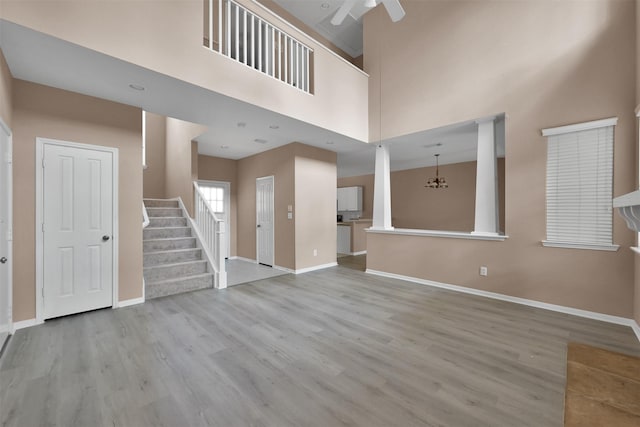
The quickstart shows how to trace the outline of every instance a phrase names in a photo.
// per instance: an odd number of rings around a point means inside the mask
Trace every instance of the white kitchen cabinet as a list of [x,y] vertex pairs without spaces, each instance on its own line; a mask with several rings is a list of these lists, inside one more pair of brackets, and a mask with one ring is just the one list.
[[351,254],[351,225],[337,225],[337,252],[343,254]]
[[337,195],[337,209],[339,212],[348,211],[362,211],[362,187],[358,186],[348,187],[338,188]]

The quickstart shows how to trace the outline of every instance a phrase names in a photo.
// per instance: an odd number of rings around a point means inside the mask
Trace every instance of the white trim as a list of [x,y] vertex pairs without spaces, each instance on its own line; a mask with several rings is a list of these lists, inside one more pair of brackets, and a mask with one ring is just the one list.
[[17,322],[13,323],[12,328],[13,333],[18,330],[30,327],[39,325],[45,323],[42,321],[38,321],[37,319],[33,318],[34,319],[30,319]]
[[304,268],[295,270],[293,274],[302,274],[318,270],[334,267],[338,265],[337,262],[333,262],[325,264]]
[[[3,161],[2,157],[5,155],[10,159],[7,163],[7,204],[7,232],[10,236],[7,236],[7,257],[9,261],[7,266],[8,304],[8,326],[9,334],[13,334],[13,138],[11,129],[0,116],[0,127],[5,133],[7,137],[8,153],[0,153],[0,161]],[[4,343],[0,343],[1,347]]]
[[275,224],[276,220],[275,213],[275,177],[276,176],[272,175],[265,176],[256,178],[255,196],[256,204],[255,215],[256,213],[256,259],[259,264],[259,231],[257,226],[258,220],[258,186],[257,184],[259,180],[271,179],[272,187],[271,199],[272,213],[272,247],[271,251],[273,259],[273,263],[272,268],[275,264],[275,260],[276,256],[275,251],[275,239],[276,235]]
[[453,285],[429,280],[375,270],[370,269],[366,269],[366,273],[378,276],[402,280],[422,285],[444,289],[452,291],[474,295],[538,308],[606,322],[631,327],[640,341],[640,328],[637,323],[633,319],[610,315],[601,313],[548,303],[486,291],[457,285]]
[[630,249],[634,252],[638,254],[640,254],[640,247],[630,247]]
[[272,268],[283,271],[288,272],[286,273],[296,274],[296,271],[285,267],[274,265],[273,264]]
[[[305,32],[301,30],[265,6],[260,3],[259,0],[252,0],[255,4],[274,17],[301,34],[313,42],[318,45],[319,48],[324,50],[347,64],[367,77],[370,77],[369,74],[364,71],[323,44],[319,42],[314,38]],[[315,49],[308,48],[312,51]],[[345,51],[345,53],[349,55],[349,53]]]
[[630,325],[636,336],[639,341],[640,341],[640,325],[632,319],[629,320],[631,320],[631,324]]
[[144,295],[143,297],[126,300],[118,302],[117,307],[118,308],[122,308],[131,306],[141,304],[145,302],[145,300]]
[[610,245],[590,244],[582,243],[560,242],[556,242],[544,240],[541,242],[544,247],[549,247],[571,249],[593,250],[606,251],[616,251],[619,249],[619,245]]
[[143,200],[142,204],[143,222],[142,227],[143,229],[147,227],[150,223],[150,219],[149,219],[147,210]]
[[387,234],[404,235],[428,237],[455,238],[458,239],[483,240],[496,241],[503,241],[509,238],[509,236],[497,234],[496,235],[468,233],[462,232],[414,229],[402,229],[398,228],[390,230],[368,228],[364,230],[369,233],[380,234]]
[[43,277],[43,252],[44,248],[42,227],[43,219],[43,171],[42,164],[44,152],[44,144],[48,144],[88,150],[110,152],[112,156],[112,180],[113,184],[112,195],[113,199],[112,208],[112,239],[113,243],[112,276],[112,308],[116,308],[118,304],[119,276],[119,219],[118,215],[119,209],[119,148],[64,141],[40,137],[36,137],[36,148],[35,152],[36,170],[36,208],[35,223],[36,245],[36,264],[35,268],[36,280],[36,321],[40,323],[44,322]]
[[350,255],[355,256],[363,255],[367,253],[367,251],[366,250],[362,251],[354,252],[350,253]]
[[276,265],[272,266],[272,268],[289,273],[294,274],[302,274],[318,270],[334,267],[338,265],[337,262],[330,263],[309,267],[296,270]]
[[203,184],[205,185],[210,184],[216,186],[220,186],[224,187],[225,196],[224,199],[225,210],[226,216],[224,221],[226,228],[225,233],[227,237],[226,239],[227,249],[227,254],[226,259],[230,259],[231,249],[230,251],[231,229],[231,200],[231,182],[227,181],[203,180],[197,180],[198,185]]
[[563,126],[552,128],[542,129],[542,136],[550,136],[595,129],[616,125],[619,118],[615,117],[610,118],[575,124]]

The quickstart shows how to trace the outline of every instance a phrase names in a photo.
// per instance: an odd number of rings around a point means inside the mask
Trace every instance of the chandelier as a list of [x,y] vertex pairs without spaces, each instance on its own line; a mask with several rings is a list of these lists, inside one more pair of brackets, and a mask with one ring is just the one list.
[[439,177],[439,168],[438,159],[440,154],[435,154],[436,160],[436,177],[434,178],[429,178],[426,185],[424,186],[427,188],[436,188],[434,189],[443,188],[448,188],[448,185],[445,178],[443,177]]

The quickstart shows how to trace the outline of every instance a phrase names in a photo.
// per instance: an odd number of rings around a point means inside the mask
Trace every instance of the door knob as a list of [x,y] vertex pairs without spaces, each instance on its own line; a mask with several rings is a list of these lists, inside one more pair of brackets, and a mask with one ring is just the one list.
[[111,236],[106,235],[102,236],[102,240],[106,242],[107,241],[111,238],[109,237]]
[[260,228],[262,226],[259,224],[258,223],[257,228]]
[[6,257],[2,257],[1,259],[0,257],[0,263],[5,264],[7,262],[7,258]]

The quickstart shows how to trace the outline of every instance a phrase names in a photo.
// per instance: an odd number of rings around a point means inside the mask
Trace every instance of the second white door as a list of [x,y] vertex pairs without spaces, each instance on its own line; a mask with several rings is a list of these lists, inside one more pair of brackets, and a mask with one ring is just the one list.
[[113,181],[113,152],[48,143],[43,144],[43,267],[44,319],[113,306],[113,227],[114,186]]
[[270,266],[274,266],[274,176],[270,176],[256,179],[256,214],[257,232],[256,236],[257,242],[257,246],[256,250],[258,263]]

